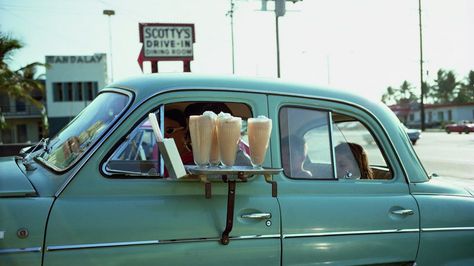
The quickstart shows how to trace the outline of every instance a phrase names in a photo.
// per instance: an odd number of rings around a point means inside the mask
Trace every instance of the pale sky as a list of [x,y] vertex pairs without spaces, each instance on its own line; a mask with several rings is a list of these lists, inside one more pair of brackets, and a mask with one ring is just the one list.
[[[357,93],[378,101],[388,86],[399,86],[405,79],[419,88],[419,49],[418,0],[304,0],[295,4],[288,2],[286,15],[280,19],[280,41],[281,73],[282,79],[338,88]],[[25,47],[14,55],[14,61],[10,64],[15,69],[34,61],[44,62],[46,55],[91,55],[95,53],[109,53],[109,41],[108,18],[101,13],[105,9],[113,9],[117,13],[112,18],[112,45],[114,81],[140,74],[140,69],[136,61],[141,47],[138,35],[138,22],[177,23],[195,23],[196,38],[194,49],[194,60],[191,64],[192,72],[210,74],[232,74],[230,31],[230,18],[225,15],[230,8],[230,0],[136,0],[132,1],[118,0],[47,0],[43,1],[25,0],[0,0],[0,30],[10,33],[24,43]],[[425,68],[428,80],[434,79],[439,68],[454,70],[459,80],[465,77],[474,67],[474,0],[422,0],[423,14],[423,41]],[[235,0],[234,26],[236,74],[245,76],[276,77],[275,13],[259,11],[261,4],[259,0]],[[160,62],[159,72],[182,72],[182,62]],[[145,63],[145,72],[150,72],[150,66]],[[273,4],[269,3],[268,8],[272,10]]]

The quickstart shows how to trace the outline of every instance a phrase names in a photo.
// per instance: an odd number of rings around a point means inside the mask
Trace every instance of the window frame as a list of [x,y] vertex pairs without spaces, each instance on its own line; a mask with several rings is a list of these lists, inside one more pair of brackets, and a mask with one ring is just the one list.
[[147,175],[144,173],[120,170],[116,172],[107,168],[108,163],[117,150],[126,138],[142,123],[148,118],[148,113],[152,112],[155,113],[159,110],[159,123],[160,129],[164,129],[165,111],[166,105],[169,105],[183,103],[197,103],[201,102],[205,103],[209,102],[228,103],[232,103],[244,105],[250,112],[252,118],[255,112],[255,111],[249,103],[241,101],[223,100],[216,101],[205,99],[194,100],[188,99],[190,100],[183,100],[171,102],[166,101],[160,102],[158,106],[149,110],[134,123],[126,133],[122,135],[103,158],[105,158],[100,163],[100,171],[103,176],[109,179],[134,179],[157,180],[165,180],[164,174],[165,166],[163,156],[159,152],[160,162],[160,167],[158,175],[154,176]]
[[[283,176],[292,180],[304,180],[327,181],[333,181],[344,180],[345,182],[349,181],[374,182],[372,181],[390,182],[394,182],[396,179],[394,168],[386,153],[382,147],[380,139],[374,132],[374,131],[363,119],[357,118],[357,116],[352,113],[342,110],[334,110],[329,108],[313,107],[305,105],[285,104],[279,106],[278,113],[279,126],[278,131],[280,150],[279,148],[280,158],[280,165],[283,167],[282,143],[281,132],[282,122],[280,118],[281,113],[284,108],[293,108],[315,111],[325,112],[329,115],[328,121],[329,135],[329,142],[331,146],[331,154],[333,178],[311,178],[291,177],[286,175],[285,171],[282,171]],[[344,115],[350,117],[363,126],[372,137],[386,164],[387,169],[391,174],[391,179],[341,179],[337,177],[337,169],[335,157],[334,135],[334,128],[333,113]]]

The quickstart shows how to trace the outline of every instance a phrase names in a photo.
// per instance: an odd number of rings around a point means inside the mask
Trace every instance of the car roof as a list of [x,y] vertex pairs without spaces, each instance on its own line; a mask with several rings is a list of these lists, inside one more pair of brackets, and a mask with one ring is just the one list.
[[280,94],[322,98],[346,101],[365,106],[373,103],[365,98],[357,95],[332,88],[299,83],[292,83],[277,79],[253,78],[230,75],[203,75],[191,73],[165,74],[146,74],[129,78],[115,82],[107,86],[107,88],[124,88],[133,91],[139,101],[161,92],[176,90],[194,90],[196,91],[206,89],[210,90],[233,91],[251,92],[273,94]]

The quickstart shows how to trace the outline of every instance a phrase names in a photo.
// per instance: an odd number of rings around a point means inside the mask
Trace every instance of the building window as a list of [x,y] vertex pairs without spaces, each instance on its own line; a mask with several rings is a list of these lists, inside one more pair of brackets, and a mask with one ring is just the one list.
[[17,99],[15,102],[16,112],[25,112],[26,110],[26,105],[24,101],[20,99]]
[[62,101],[91,101],[97,96],[98,92],[98,82],[93,82],[89,81],[87,82],[62,82],[53,83],[53,101],[59,102]]
[[53,83],[53,101],[63,101],[63,94],[62,87],[62,83],[56,82],[58,83]]
[[64,92],[65,90],[64,100],[67,101],[73,101],[73,84],[72,82],[69,82],[65,83],[65,88]]
[[439,111],[438,114],[438,121],[444,121],[444,113],[441,111]]
[[448,110],[448,121],[452,121],[452,110]]
[[410,114],[409,117],[410,121],[414,121],[414,114]]
[[85,99],[89,101],[92,101],[94,97],[93,88],[93,82],[86,82],[85,85]]
[[76,83],[77,99],[78,101],[82,101],[84,100],[83,93],[83,89],[82,82],[78,82]]
[[21,125],[17,125],[17,142],[19,143],[23,143],[27,142],[27,126],[24,124],[19,124]]
[[98,93],[98,82],[93,82],[93,87],[94,95],[94,99],[97,95]]
[[428,122],[430,122],[431,124],[433,116],[431,111],[429,112],[428,113]]

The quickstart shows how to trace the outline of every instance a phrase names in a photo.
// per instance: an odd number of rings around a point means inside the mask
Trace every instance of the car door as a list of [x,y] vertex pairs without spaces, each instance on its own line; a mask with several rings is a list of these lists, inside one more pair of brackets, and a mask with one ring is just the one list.
[[[380,125],[373,120],[371,116],[359,109],[335,102],[278,96],[269,96],[270,117],[277,122],[272,139],[280,139],[273,148],[272,159],[276,167],[283,166],[284,172],[276,178],[279,186],[279,201],[281,205],[283,242],[282,261],[284,265],[332,264],[343,265],[360,265],[390,263],[395,265],[413,262],[416,256],[419,237],[419,215],[416,203],[410,194],[404,174]],[[358,171],[338,169],[339,157],[335,153],[341,145],[357,142],[366,147],[369,159],[371,179],[364,175],[361,166]]]
[[[141,139],[139,143],[144,143],[144,134],[139,136],[133,130],[147,130],[145,121],[149,112],[156,112],[160,118],[162,107],[179,102],[225,102],[230,106],[239,104],[247,106],[253,116],[267,115],[267,96],[248,93],[209,91],[202,90],[195,93],[191,91],[171,92],[154,97],[141,105],[121,124],[109,139],[105,140],[59,196],[52,209],[48,223],[44,265],[100,265],[187,265],[234,264],[279,265],[281,256],[280,229],[280,216],[278,202],[271,194],[271,188],[260,175],[251,178],[246,182],[237,182],[236,191],[233,229],[230,234],[230,241],[228,245],[221,244],[220,237],[226,225],[227,196],[228,186],[223,182],[212,182],[211,198],[205,198],[204,184],[195,179],[179,180],[160,177],[157,171],[143,171],[138,174],[117,171],[113,174],[107,173],[107,160],[124,151],[131,158],[148,158],[142,145],[135,147],[135,151],[140,150],[139,156],[130,155],[131,151],[122,150],[122,144],[131,139]],[[242,218],[242,214],[256,214],[270,214],[271,218],[260,219]],[[265,161],[265,166],[271,166],[269,154]],[[140,167],[150,166],[144,162]]]

